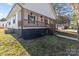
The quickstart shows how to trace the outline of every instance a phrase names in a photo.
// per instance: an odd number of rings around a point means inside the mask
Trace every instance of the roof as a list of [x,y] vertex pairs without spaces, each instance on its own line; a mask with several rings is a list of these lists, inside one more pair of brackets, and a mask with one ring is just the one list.
[[7,17],[9,16],[12,11],[16,6],[17,4],[19,6],[27,9],[35,12],[46,16],[50,18],[51,18],[55,19],[56,17],[55,12],[53,8],[53,5],[52,7],[50,3],[17,3],[15,4],[14,5],[10,11]]
[[13,10],[14,10],[14,8],[18,9],[16,6],[18,5],[20,7],[17,3],[15,4],[14,4],[7,16],[6,18],[8,18]]
[[35,12],[48,17],[53,19],[57,18],[56,17],[55,11],[52,4],[50,3],[27,3],[23,4],[25,3],[20,3],[20,4],[22,7]]

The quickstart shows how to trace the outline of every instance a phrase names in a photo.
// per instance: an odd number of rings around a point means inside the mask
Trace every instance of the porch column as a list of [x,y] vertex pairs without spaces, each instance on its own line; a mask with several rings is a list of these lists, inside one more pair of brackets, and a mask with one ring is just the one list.
[[21,37],[22,35],[23,27],[24,15],[24,8],[22,6],[21,11]]

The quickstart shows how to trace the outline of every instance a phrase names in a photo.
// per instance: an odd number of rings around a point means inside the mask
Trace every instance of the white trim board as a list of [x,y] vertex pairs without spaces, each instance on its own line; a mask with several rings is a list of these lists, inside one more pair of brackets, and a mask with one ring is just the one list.
[[23,29],[42,29],[47,28],[49,27],[23,27]]

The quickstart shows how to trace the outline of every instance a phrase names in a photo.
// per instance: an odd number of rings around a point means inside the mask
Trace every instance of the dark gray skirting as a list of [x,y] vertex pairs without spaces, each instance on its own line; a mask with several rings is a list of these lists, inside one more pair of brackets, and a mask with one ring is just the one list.
[[23,37],[23,39],[30,39],[40,37],[46,35],[48,31],[47,29],[23,29],[22,35]]
[[31,39],[36,38],[49,34],[53,33],[51,32],[50,32],[48,28],[43,28],[39,29],[21,29],[23,30],[19,29],[10,29],[8,30],[10,33],[17,34],[17,35],[22,37],[24,39]]

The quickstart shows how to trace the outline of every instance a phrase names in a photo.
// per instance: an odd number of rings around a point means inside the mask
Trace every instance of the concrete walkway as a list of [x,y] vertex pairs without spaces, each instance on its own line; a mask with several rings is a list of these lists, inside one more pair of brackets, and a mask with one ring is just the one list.
[[58,34],[55,33],[56,36],[68,39],[72,40],[76,40],[77,41],[79,39],[71,37]]

